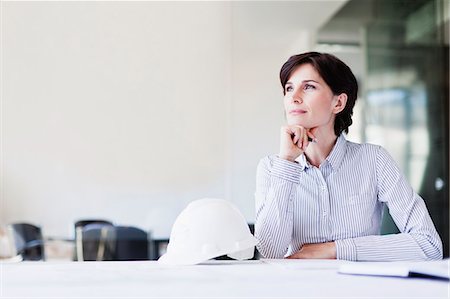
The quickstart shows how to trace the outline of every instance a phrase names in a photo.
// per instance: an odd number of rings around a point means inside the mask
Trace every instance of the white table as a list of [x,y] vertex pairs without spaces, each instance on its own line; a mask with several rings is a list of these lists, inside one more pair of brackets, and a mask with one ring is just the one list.
[[210,261],[201,265],[177,267],[162,266],[155,261],[115,262],[36,262],[0,263],[1,290],[0,298],[20,297],[24,298],[101,298],[253,298],[326,298],[331,297],[352,298],[396,298],[449,298],[449,283],[445,281],[417,278],[403,278],[345,275],[337,273],[338,266],[345,261],[301,260],[262,260],[258,261]]

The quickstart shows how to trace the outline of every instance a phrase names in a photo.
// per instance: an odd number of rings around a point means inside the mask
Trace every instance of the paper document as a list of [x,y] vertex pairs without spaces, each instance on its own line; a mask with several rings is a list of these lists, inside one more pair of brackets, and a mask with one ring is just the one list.
[[300,270],[322,270],[326,269],[333,270],[338,270],[341,265],[347,263],[351,263],[351,262],[343,260],[318,259],[317,259],[261,259],[262,262],[268,264],[279,266],[283,268],[289,269]]
[[369,263],[363,262],[357,262],[340,265],[338,272],[342,274],[367,275],[382,276],[409,277],[423,277],[436,278],[450,280],[449,259],[445,259],[440,261],[421,262],[413,263],[399,263],[395,262],[387,263],[381,263],[373,262]]

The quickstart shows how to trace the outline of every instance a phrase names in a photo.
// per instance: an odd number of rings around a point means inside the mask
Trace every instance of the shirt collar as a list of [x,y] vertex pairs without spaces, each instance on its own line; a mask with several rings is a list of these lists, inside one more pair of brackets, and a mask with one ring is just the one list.
[[337,139],[337,140],[332,150],[329,155],[326,159],[331,165],[334,171],[335,171],[339,168],[343,161],[347,148],[347,142],[343,134],[341,134]]
[[[332,150],[329,155],[326,159],[330,164],[332,166],[333,170],[337,170],[342,163],[343,160],[346,152],[347,146],[347,142],[343,134],[341,134],[337,139],[335,144]],[[303,154],[301,155],[294,160],[299,163],[303,172],[306,168],[310,168],[311,164],[307,161],[306,156]]]

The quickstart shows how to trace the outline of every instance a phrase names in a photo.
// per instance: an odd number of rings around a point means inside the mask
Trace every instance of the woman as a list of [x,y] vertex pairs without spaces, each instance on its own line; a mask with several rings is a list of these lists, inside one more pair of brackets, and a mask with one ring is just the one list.
[[[367,261],[422,260],[442,259],[442,244],[422,198],[414,192],[387,151],[380,146],[369,144],[358,144],[347,141],[343,134],[352,123],[352,116],[358,89],[357,82],[349,67],[333,55],[313,52],[293,56],[281,67],[280,78],[283,89],[287,125],[281,128],[280,151],[278,155],[269,156],[261,160],[257,169],[255,235],[259,240],[258,250],[265,258],[316,258]],[[379,236],[384,204],[385,204],[401,233]]]

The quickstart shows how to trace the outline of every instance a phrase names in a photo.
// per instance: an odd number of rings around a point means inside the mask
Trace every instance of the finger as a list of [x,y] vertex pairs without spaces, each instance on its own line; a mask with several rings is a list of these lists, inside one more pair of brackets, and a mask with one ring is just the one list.
[[283,140],[286,140],[286,136],[293,144],[296,135],[292,128],[288,126],[285,126],[281,128],[281,136]]
[[297,144],[301,137],[301,128],[297,126],[293,126],[295,127],[291,127],[291,131],[293,135],[294,133],[293,144],[295,145]]
[[293,143],[294,145],[297,144],[299,138],[298,135],[297,136],[294,132],[291,136],[292,136]]
[[302,149],[305,150],[307,147],[309,143],[308,139],[308,135],[306,131],[305,134],[303,136],[303,145]]
[[303,148],[303,144],[304,136],[303,138],[305,131],[304,133],[304,129],[305,128],[299,127],[299,140],[297,144],[297,146],[301,149]]
[[307,136],[309,142],[317,143],[317,138],[312,134],[308,132],[307,134],[308,138]]
[[316,127],[314,128],[313,128],[309,130],[308,130],[307,134],[309,138],[309,141],[312,142],[316,143],[317,141],[317,137],[316,139],[315,132],[317,131],[317,127]]

